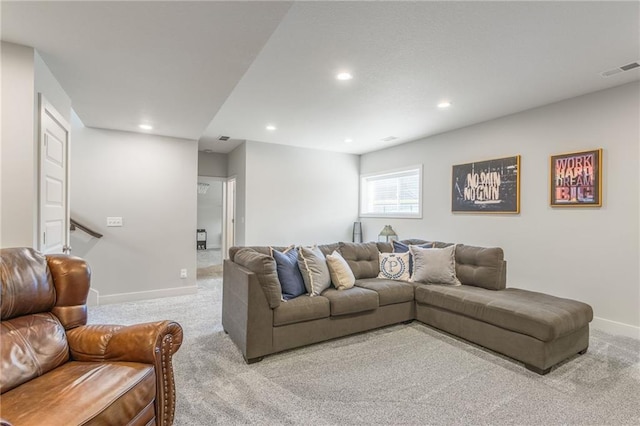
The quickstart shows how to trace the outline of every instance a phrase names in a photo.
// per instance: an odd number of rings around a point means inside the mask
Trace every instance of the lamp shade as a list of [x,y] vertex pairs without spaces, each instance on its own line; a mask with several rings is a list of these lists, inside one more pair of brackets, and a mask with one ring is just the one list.
[[395,232],[390,225],[385,225],[381,232],[380,232],[378,237],[378,241],[383,242],[390,242],[398,239],[398,236]]

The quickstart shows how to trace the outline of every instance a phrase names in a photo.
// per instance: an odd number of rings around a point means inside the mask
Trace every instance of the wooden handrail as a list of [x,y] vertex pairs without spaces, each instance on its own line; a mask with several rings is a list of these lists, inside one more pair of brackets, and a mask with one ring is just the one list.
[[104,236],[103,235],[91,229],[86,226],[81,224],[72,218],[70,218],[70,230],[73,231],[77,228],[96,238],[100,238]]

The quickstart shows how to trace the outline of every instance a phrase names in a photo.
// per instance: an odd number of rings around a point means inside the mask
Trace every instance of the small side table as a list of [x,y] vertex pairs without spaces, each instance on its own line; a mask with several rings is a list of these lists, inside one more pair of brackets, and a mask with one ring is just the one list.
[[206,250],[207,234],[206,229],[197,229],[197,250]]

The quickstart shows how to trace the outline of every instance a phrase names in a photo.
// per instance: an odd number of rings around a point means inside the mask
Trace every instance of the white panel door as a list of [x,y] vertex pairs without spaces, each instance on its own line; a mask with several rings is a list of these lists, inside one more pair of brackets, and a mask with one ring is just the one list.
[[45,253],[61,253],[69,251],[69,199],[68,195],[69,157],[69,125],[55,109],[39,94],[40,106],[40,170],[39,217],[39,250]]

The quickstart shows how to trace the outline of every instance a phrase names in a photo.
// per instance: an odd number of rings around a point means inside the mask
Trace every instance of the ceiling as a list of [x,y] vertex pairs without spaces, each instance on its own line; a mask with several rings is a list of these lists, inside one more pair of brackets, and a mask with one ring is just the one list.
[[[73,108],[86,126],[140,132],[139,123],[152,124],[154,134],[199,140],[199,149],[230,153],[243,139],[358,154],[372,151],[640,79],[640,68],[603,78],[600,73],[640,60],[640,2],[439,2],[241,1],[157,2],[151,1],[17,2],[1,1],[1,40],[35,47],[72,100]],[[347,70],[354,78],[347,81],[336,80],[336,74]],[[451,101],[451,107],[439,110],[437,103]],[[222,135],[232,138],[227,142],[218,140]],[[266,130],[268,123],[278,128]]]

